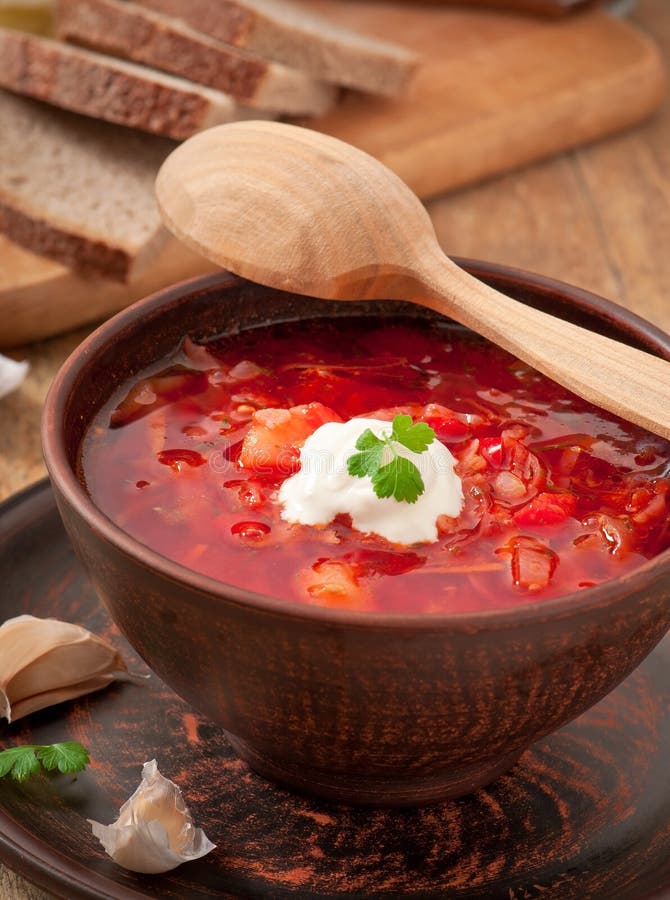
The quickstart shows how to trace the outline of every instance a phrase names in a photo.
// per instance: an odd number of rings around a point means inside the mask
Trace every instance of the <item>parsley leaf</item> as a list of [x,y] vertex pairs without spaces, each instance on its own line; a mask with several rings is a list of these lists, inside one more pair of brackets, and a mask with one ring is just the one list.
[[382,455],[385,444],[384,441],[377,437],[370,429],[366,429],[359,437],[355,446],[360,452],[351,456],[348,460],[348,473],[357,477],[364,477],[377,471],[381,464]]
[[17,781],[22,782],[41,771],[42,767],[47,771],[57,770],[63,773],[75,773],[83,770],[90,761],[88,751],[78,742],[71,741],[49,745],[25,745],[10,748],[0,752],[0,778],[9,775]]
[[[370,429],[366,429],[359,437],[355,446],[359,452],[349,457],[347,467],[349,474],[356,477],[370,477],[376,494],[380,498],[392,497],[399,502],[414,503],[425,490],[425,486],[419,470],[415,464],[398,453],[394,444],[399,444],[416,453],[423,453],[436,437],[433,429],[425,423],[413,423],[410,415],[398,414],[393,420],[390,433],[377,437]],[[391,460],[382,466],[382,459],[385,448],[390,450]]]
[[413,462],[401,456],[397,456],[381,468],[372,476],[372,482],[376,495],[381,498],[393,496],[398,502],[414,503],[424,491],[425,487],[420,472]]
[[430,426],[423,422],[412,423],[412,418],[408,415],[397,415],[393,421],[391,438],[411,450],[418,453],[424,452],[427,448],[435,439],[435,432]]
[[83,770],[90,761],[88,752],[79,742],[69,741],[41,747],[37,752],[37,757],[47,771],[57,769],[62,773],[75,773]]
[[16,780],[21,782],[40,771],[40,764],[35,754],[36,746],[23,746],[11,748],[0,753],[0,778],[9,774]]

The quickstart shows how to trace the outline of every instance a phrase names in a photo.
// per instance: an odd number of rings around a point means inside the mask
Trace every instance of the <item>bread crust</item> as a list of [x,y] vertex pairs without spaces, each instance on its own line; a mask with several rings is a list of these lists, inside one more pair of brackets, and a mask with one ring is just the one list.
[[173,142],[78,115],[0,90],[0,130],[4,136],[0,146],[0,230],[20,246],[88,276],[96,274],[116,281],[131,282],[149,264],[166,239],[153,193],[154,178],[162,162],[174,146]]
[[53,223],[34,218],[15,206],[9,205],[0,198],[0,231],[15,243],[39,255],[47,257],[62,264],[84,276],[103,275],[112,280],[126,282],[129,277],[133,260],[130,254],[121,248],[110,246],[99,240],[93,240],[83,235],[70,232],[57,227]]
[[231,120],[237,117],[237,107],[231,99],[222,94],[216,97],[207,89],[191,83],[166,83],[167,76],[142,71],[140,67],[44,38],[0,28],[0,86],[79,113],[174,139],[181,140],[210,125]]
[[316,115],[326,112],[337,98],[333,88],[296,69],[266,60],[211,38],[180,20],[123,0],[57,0],[54,10],[56,35],[62,39],[125,59],[129,59],[222,91],[244,104],[272,112],[299,115]]
[[196,0],[195,8],[189,9],[190,0],[142,0],[138,0],[142,5],[150,8],[187,21],[203,33],[210,35],[218,40],[236,47],[252,47],[254,31],[257,25],[258,18],[254,10],[235,0]]
[[418,59],[414,53],[402,47],[342,28],[285,0],[168,0],[137,0],[141,6],[179,18],[198,30],[206,33],[217,39],[248,50],[268,59],[277,60],[308,72],[317,78],[343,86],[394,97],[404,91],[416,70]]
[[[165,62],[170,65],[170,71],[183,77],[218,88],[241,100],[249,101],[256,94],[268,68],[268,62],[252,56],[216,54],[205,40],[198,44],[189,35],[190,29],[179,29],[178,21],[157,14],[131,3],[102,0],[57,0],[55,7],[55,29],[58,37],[94,49],[161,68]],[[177,21],[177,29],[171,24]]]

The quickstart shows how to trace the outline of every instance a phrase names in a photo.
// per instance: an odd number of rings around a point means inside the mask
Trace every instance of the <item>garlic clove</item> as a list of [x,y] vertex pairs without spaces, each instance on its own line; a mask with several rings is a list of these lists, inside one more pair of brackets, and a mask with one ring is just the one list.
[[38,694],[10,703],[6,694],[0,690],[0,718],[5,717],[10,723],[37,711],[105,688],[115,680],[119,679],[115,676],[94,678],[80,682],[75,686],[69,686],[55,690],[43,691]]
[[202,829],[195,827],[179,787],[160,773],[155,759],[144,764],[140,785],[120,809],[118,820],[107,826],[89,819],[93,833],[100,841],[108,855],[119,865],[129,870],[146,874],[154,874],[166,872],[185,862],[200,858],[215,848]]
[[105,687],[114,680],[121,678],[131,678],[119,653],[105,641],[80,626],[54,619],[43,619],[28,615],[22,615],[5,621],[0,628],[0,717],[5,717],[10,722],[37,710]]

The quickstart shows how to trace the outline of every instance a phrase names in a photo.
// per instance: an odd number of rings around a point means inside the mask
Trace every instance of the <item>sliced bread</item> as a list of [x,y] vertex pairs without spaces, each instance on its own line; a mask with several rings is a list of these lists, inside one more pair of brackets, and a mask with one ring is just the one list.
[[285,0],[138,0],[143,6],[182,19],[194,28],[216,39],[301,69],[324,81],[384,95],[393,96],[402,92],[407,85],[417,65],[416,54],[397,45],[342,28],[319,16],[313,15],[304,7],[295,5]]
[[0,29],[0,87],[36,98],[72,111],[179,140],[207,127],[239,118],[245,114],[228,95],[148,68],[46,38],[9,29]]
[[0,90],[0,231],[28,250],[55,260],[82,273],[99,275],[119,281],[128,281],[148,263],[166,238],[154,198],[153,183],[159,166],[175,145],[170,141],[73,114]]
[[106,317],[135,301],[171,284],[216,269],[214,264],[195,254],[171,236],[148,267],[130,285],[99,278],[84,277],[57,263],[29,252],[0,235],[0,348],[17,346],[53,335]]
[[298,115],[315,115],[323,113],[334,103],[337,94],[334,88],[297,69],[263,59],[209,37],[176,18],[164,15],[125,0],[57,0],[55,7],[55,29],[58,37],[97,50],[157,68],[227,93],[245,105],[279,113]]

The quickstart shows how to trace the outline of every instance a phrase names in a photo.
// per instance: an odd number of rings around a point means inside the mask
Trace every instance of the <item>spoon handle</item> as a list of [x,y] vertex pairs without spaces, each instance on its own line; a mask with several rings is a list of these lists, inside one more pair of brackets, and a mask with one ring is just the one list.
[[476,279],[461,269],[440,251],[424,259],[419,275],[421,287],[428,292],[419,302],[453,318],[492,341],[583,398],[670,440],[670,362],[528,306],[501,293]]

